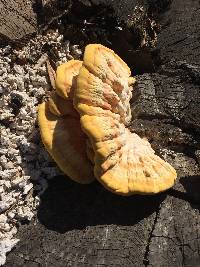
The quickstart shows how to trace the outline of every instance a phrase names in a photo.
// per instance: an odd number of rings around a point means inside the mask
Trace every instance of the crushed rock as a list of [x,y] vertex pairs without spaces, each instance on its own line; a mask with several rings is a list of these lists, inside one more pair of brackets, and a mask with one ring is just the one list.
[[0,49],[0,133],[1,131],[0,140],[0,266],[6,263],[6,254],[16,245],[19,240],[15,237],[19,223],[23,221],[30,221],[34,215],[40,202],[40,196],[48,186],[47,178],[48,179],[61,173],[45,150],[41,142],[37,122],[37,106],[51,88],[48,78],[45,61],[49,57],[43,51],[44,46],[47,45],[56,53],[57,57],[56,66],[74,57],[79,58],[82,52],[77,45],[71,46],[69,41],[64,41],[62,36],[56,31],[52,31],[44,35],[39,35],[30,41],[23,47],[19,49],[13,49],[10,45]]

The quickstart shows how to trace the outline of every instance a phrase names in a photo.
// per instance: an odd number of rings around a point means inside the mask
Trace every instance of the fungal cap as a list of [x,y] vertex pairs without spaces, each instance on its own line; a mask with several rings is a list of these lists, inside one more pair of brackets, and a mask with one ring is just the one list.
[[38,119],[41,136],[44,145],[47,150],[56,162],[62,171],[67,175],[73,180],[80,183],[85,184],[92,182],[94,179],[93,170],[92,166],[87,157],[86,152],[86,140],[84,135],[82,131],[81,131],[79,119],[69,116],[62,116],[60,117],[53,114],[49,111],[48,103],[45,102],[39,105],[38,114]]
[[73,92],[74,88],[76,85],[76,78],[82,65],[82,61],[76,60],[71,60],[67,62],[58,66],[56,73],[56,91],[59,96],[65,99],[68,98],[72,99],[73,97]]
[[141,138],[136,134],[132,133],[122,124],[112,119],[109,120],[104,117],[99,117],[85,115],[81,117],[81,123],[85,133],[87,134],[93,147],[95,154],[94,160],[95,164],[94,170],[95,176],[107,189],[117,194],[123,195],[142,194],[155,194],[166,190],[173,186],[177,176],[175,169],[169,164],[156,155],[149,142]]
[[[103,54],[107,56],[107,59],[114,60],[117,65],[116,67],[120,67],[118,66],[121,65],[121,70],[123,71],[122,75],[127,72],[129,77],[131,74],[130,68],[128,66],[114,51],[100,44],[90,44],[86,46],[84,54],[84,63],[88,68],[91,72],[95,72],[98,73],[105,58],[103,58]],[[111,62],[108,61],[109,65]]]
[[[142,194],[153,194],[161,192],[173,186],[176,176],[176,171],[166,162],[156,155],[149,142],[130,132],[125,126],[130,120],[130,102],[132,88],[131,87],[135,82],[134,78],[130,77],[130,70],[124,61],[120,58],[111,50],[101,45],[95,44],[87,46],[85,50],[83,65],[80,70],[77,81],[77,85],[74,104],[81,117],[81,127],[88,137],[94,152],[92,156],[95,165],[94,172],[97,179],[109,190],[115,193],[123,195]],[[87,152],[90,157],[89,147]]]
[[74,104],[78,111],[78,112],[82,112],[79,110],[80,104],[86,104],[86,105],[104,109],[105,110],[109,110],[113,113],[120,115],[120,119],[123,123],[128,124],[131,118],[131,111],[129,102],[132,96],[132,89],[131,85],[135,84],[135,78],[130,77],[131,73],[129,68],[123,60],[119,57],[110,49],[98,44],[92,44],[85,47],[83,66],[81,68],[77,80],[77,87],[75,90],[74,100]]

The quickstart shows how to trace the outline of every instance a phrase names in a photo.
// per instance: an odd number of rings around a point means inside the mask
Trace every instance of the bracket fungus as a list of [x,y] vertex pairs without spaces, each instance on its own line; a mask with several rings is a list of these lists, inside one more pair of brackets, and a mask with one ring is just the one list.
[[94,180],[93,167],[87,157],[86,148],[86,137],[82,131],[80,126],[79,115],[73,106],[72,98],[69,97],[73,95],[74,87],[76,83],[76,77],[82,63],[81,61],[71,60],[59,68],[56,73],[55,83],[56,85],[56,91],[52,93],[48,101],[39,105],[38,114],[38,119],[42,140],[46,149],[56,162],[62,171],[72,179],[80,183],[89,183]]
[[90,183],[96,177],[107,189],[115,193],[123,195],[142,194],[153,194],[161,192],[173,186],[177,175],[173,167],[156,155],[150,144],[147,140],[140,138],[137,134],[130,132],[127,126],[131,119],[130,101],[135,78],[131,77],[131,71],[125,62],[111,50],[99,44],[86,45],[83,62],[72,60],[59,66],[56,73],[55,84],[55,91],[47,102],[43,103],[39,106],[39,123],[42,139],[46,148],[55,160],[60,168],[70,177],[74,180],[81,183]]
[[92,156],[94,163],[94,173],[96,178],[109,190],[115,193],[123,195],[140,194],[154,194],[165,190],[173,186],[176,176],[176,172],[172,166],[156,155],[149,142],[141,138],[136,134],[130,132],[126,126],[129,122],[131,118],[131,114],[129,101],[132,95],[132,86],[134,83],[134,78],[130,77],[131,71],[124,61],[120,58],[111,50],[99,44],[91,44],[86,47],[84,55],[83,64],[80,69],[74,94],[74,104],[77,110],[80,114],[80,120],[82,128],[88,137],[94,153]]

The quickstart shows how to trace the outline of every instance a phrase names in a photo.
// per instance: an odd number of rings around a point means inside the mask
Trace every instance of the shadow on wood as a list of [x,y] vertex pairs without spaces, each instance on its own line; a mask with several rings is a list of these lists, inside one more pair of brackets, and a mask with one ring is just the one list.
[[180,182],[184,187],[188,195],[188,196],[191,200],[191,205],[193,205],[200,204],[200,175],[194,175],[192,176],[186,177],[182,177],[180,180]]
[[166,195],[165,193],[153,196],[138,196],[124,197],[113,194],[104,189],[97,181],[90,185],[81,185],[71,181],[62,175],[51,180],[48,188],[42,196],[40,205],[37,216],[39,221],[47,228],[61,233],[76,229],[82,229],[88,226],[97,225],[108,225],[112,224],[119,225],[133,225],[137,223],[141,220],[147,217],[158,209],[160,204],[164,199]]

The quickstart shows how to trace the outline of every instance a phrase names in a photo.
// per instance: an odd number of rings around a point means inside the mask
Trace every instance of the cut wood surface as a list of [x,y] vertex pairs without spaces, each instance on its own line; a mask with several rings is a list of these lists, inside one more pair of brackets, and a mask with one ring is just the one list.
[[33,10],[32,3],[31,1],[17,0],[18,1],[8,0],[1,0],[0,3],[0,40],[6,40],[11,41],[18,40],[32,34],[36,32],[37,28],[37,20],[36,15]]
[[172,2],[170,8],[159,16],[162,29],[158,37],[158,46],[160,63],[155,73],[147,73],[137,76],[138,84],[132,100],[132,112],[134,117],[129,128],[142,136],[146,136],[157,152],[173,165],[178,173],[178,179],[174,188],[165,193],[153,196],[140,196],[122,197],[111,194],[96,182],[86,186],[76,184],[63,177],[56,177],[49,182],[49,186],[43,195],[36,219],[29,224],[20,226],[18,235],[21,240],[13,251],[7,257],[6,267],[31,266],[116,266],[195,267],[200,266],[200,172],[199,168],[200,156],[200,54],[200,3],[196,0],[177,0]]

